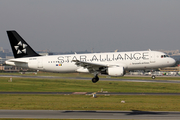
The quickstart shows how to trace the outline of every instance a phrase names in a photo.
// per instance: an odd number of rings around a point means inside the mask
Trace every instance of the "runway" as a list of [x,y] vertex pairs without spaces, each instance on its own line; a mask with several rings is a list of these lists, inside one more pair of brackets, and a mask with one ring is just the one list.
[[74,111],[58,110],[0,110],[0,118],[39,118],[63,119],[149,119],[166,120],[170,120],[168,119],[175,120],[179,120],[180,116],[180,112],[166,112],[150,111],[139,111],[135,110],[129,111],[80,111],[72,110]]
[[[163,83],[180,83],[180,80],[154,80],[156,79],[149,80],[131,79],[122,79],[108,78],[100,78],[100,81],[118,81],[133,82],[148,82]],[[53,79],[64,79],[79,80],[91,80],[91,78],[76,77],[63,77],[49,76],[28,76],[14,75],[11,76],[7,75],[0,75],[0,77],[7,77],[11,78],[9,77],[24,78],[38,78]]]

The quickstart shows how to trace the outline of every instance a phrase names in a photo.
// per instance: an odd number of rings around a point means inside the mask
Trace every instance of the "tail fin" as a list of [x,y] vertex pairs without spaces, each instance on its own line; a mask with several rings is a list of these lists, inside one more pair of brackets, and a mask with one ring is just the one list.
[[11,46],[13,53],[15,58],[27,57],[40,56],[40,55],[35,52],[23,39],[16,31],[7,31],[7,32]]

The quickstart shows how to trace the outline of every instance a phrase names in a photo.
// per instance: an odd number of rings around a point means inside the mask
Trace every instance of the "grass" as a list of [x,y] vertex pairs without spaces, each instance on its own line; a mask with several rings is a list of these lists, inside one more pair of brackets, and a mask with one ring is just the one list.
[[135,93],[180,93],[180,84],[172,83],[155,83],[135,82],[130,82],[112,81],[100,81],[96,83],[92,83],[91,81],[85,80],[78,80],[58,79],[54,79],[26,78],[12,78],[12,82],[8,82],[9,78],[4,77],[0,77],[0,92],[48,92],[96,92],[101,91],[101,87],[105,91],[112,92],[116,92]]
[[[120,111],[127,110],[152,111],[180,111],[180,96],[151,96],[147,95],[141,96],[133,95],[123,96],[99,96],[96,98],[92,98],[92,96],[82,95],[1,95],[0,98],[0,109],[9,109],[13,110],[17,109],[24,110],[122,110]],[[121,100],[123,100],[127,103],[121,103]]]

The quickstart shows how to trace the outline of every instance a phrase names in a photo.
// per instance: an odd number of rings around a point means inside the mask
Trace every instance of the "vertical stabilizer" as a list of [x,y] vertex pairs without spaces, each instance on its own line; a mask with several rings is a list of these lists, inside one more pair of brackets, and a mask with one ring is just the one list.
[[13,53],[15,58],[27,57],[40,56],[40,55],[35,52],[26,42],[27,41],[24,41],[22,37],[15,31],[7,31],[7,33],[11,46]]

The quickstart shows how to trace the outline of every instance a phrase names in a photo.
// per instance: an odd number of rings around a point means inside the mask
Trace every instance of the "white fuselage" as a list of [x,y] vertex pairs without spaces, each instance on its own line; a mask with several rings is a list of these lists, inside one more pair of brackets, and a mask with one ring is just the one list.
[[30,57],[6,60],[6,64],[16,66],[44,71],[57,72],[88,72],[88,70],[86,69],[81,69],[82,67],[76,65],[74,61],[72,60],[77,60],[90,63],[94,63],[101,64],[109,66],[113,65],[117,65],[122,67],[126,70],[145,69],[150,69],[166,67],[174,65],[175,61],[173,58],[169,57],[164,53],[155,51],[135,51],[131,52],[117,52],[101,53],[83,54],[79,54],[59,55],[46,56]]

